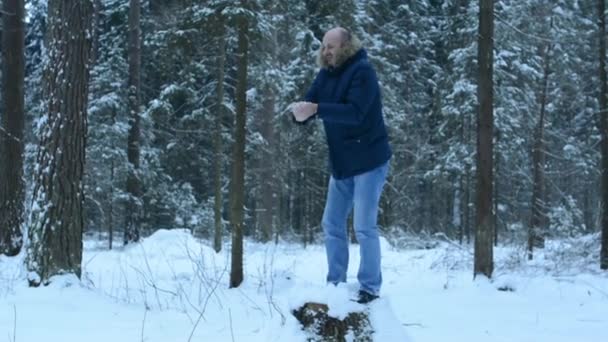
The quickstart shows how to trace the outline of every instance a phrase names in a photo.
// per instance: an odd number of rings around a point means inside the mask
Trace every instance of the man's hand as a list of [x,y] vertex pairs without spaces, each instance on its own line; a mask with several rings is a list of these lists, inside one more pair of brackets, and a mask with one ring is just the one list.
[[304,122],[310,117],[316,114],[318,106],[316,103],[306,102],[296,102],[291,105],[291,110],[297,122]]

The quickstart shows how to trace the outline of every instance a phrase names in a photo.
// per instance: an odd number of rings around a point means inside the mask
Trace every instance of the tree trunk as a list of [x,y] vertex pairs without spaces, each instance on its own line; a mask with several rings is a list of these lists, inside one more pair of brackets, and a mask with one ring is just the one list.
[[93,0],[93,16],[92,41],[91,62],[91,66],[95,66],[97,62],[99,55],[99,35],[100,23],[102,23],[102,18],[101,11],[103,7],[101,0]]
[[492,211],[493,177],[493,143],[492,139],[493,129],[493,0],[480,0],[478,63],[479,71],[478,98],[479,104],[477,146],[477,180],[476,203],[476,224],[474,266],[474,275],[483,274],[490,279],[493,271],[493,215]]
[[608,270],[608,86],[606,64],[606,55],[607,51],[606,44],[606,11],[605,0],[598,0],[599,27],[600,47],[599,55],[600,65],[600,77],[601,85],[600,102],[600,123],[602,141],[601,145],[602,165],[602,183],[601,187],[602,207],[602,238],[600,258],[600,267],[604,270]]
[[550,72],[550,63],[551,45],[548,43],[544,57],[544,71],[542,85],[542,90],[540,98],[541,103],[539,119],[535,131],[533,153],[533,191],[531,207],[532,209],[528,238],[528,259],[532,261],[534,248],[543,248],[545,243],[546,226],[545,177],[544,168],[545,164],[544,127],[547,97],[548,79]]
[[218,28],[220,31],[218,39],[219,46],[218,49],[218,75],[216,91],[217,95],[217,117],[215,121],[215,129],[213,141],[214,149],[214,250],[220,253],[222,246],[223,225],[222,220],[223,197],[222,192],[222,165],[223,155],[222,126],[224,107],[224,72],[226,55],[225,51],[226,35],[222,13],[218,14],[219,19]]
[[244,210],[244,173],[245,169],[246,115],[247,68],[248,64],[248,19],[244,16],[239,16],[237,26],[238,33],[237,64],[236,110],[235,136],[234,141],[232,175],[230,197],[230,204],[231,213],[230,217],[232,232],[231,267],[230,282],[230,288],[238,287],[243,282],[243,232]]
[[451,207],[451,227],[455,232],[458,238],[460,243],[462,243],[462,214],[461,210],[462,206],[461,201],[461,184],[462,186],[461,176],[455,176],[452,182],[453,186],[453,199]]
[[[464,183],[463,187],[464,195],[463,224],[463,228],[466,239],[466,244],[470,245],[471,241],[472,221],[472,201],[473,183],[472,164],[466,160],[465,165]],[[472,145],[473,141],[474,129],[473,121],[474,117],[473,113],[465,113],[463,121],[464,121],[463,138],[464,144],[468,146]]]
[[140,162],[140,116],[139,112],[140,98],[141,45],[140,36],[140,15],[141,7],[140,0],[130,0],[129,19],[129,31],[128,36],[129,46],[128,50],[129,70],[129,92],[128,97],[130,117],[129,122],[130,127],[129,129],[127,154],[128,160],[128,172],[126,185],[126,189],[129,196],[127,204],[124,238],[124,244],[138,241],[140,237],[141,214],[142,210],[141,199],[141,187],[139,174]]
[[39,134],[39,147],[35,169],[36,177],[33,195],[32,217],[29,235],[31,243],[28,249],[28,278],[30,285],[48,284],[52,276],[60,274],[73,273],[80,277],[81,273],[82,247],[82,235],[84,223],[84,193],[83,176],[85,157],[85,144],[87,128],[87,115],[88,89],[91,42],[92,1],[50,0],[48,4],[48,30],[49,34],[48,61],[45,67],[45,97],[47,112],[42,118],[42,124]]
[[471,179],[472,175],[471,168],[467,163],[466,167],[464,184],[463,188],[465,193],[464,196],[464,220],[463,218],[464,233],[466,240],[467,246],[471,241],[471,199]]
[[261,213],[260,211],[261,239],[262,242],[267,242],[272,239],[273,227],[273,219],[275,215],[275,164],[273,161],[273,150],[275,143],[275,135],[273,127],[273,119],[275,112],[275,97],[273,88],[269,83],[264,90],[264,97],[262,115],[262,135],[267,143],[264,148],[262,160],[261,183]]
[[[293,189],[290,195],[290,220],[288,225],[297,236],[301,238],[302,245],[306,247],[306,236],[301,223],[303,200],[302,196],[303,192],[301,172],[295,170],[292,172],[293,176],[290,180],[292,185],[288,188]],[[293,166],[300,167],[297,164]]]
[[110,184],[109,199],[108,222],[108,231],[109,235],[108,238],[109,246],[108,246],[111,251],[113,247],[114,229],[114,189],[115,169],[115,165],[112,157],[110,164]]
[[[493,240],[494,246],[498,246],[498,186],[500,159],[500,154],[498,149],[494,149],[494,169],[495,167],[494,174],[495,176],[493,180],[494,181],[493,188],[493,213],[494,213],[493,217],[493,221],[494,233]],[[496,135],[495,133],[496,140],[495,142],[497,147],[499,145],[500,137],[500,131],[496,129]]]
[[23,221],[24,203],[23,159],[24,145],[23,139],[25,114],[24,109],[24,77],[25,67],[24,44],[24,0],[5,0],[2,18],[3,31],[2,40],[2,100],[4,110],[0,114],[2,118],[0,125],[0,254],[13,256],[19,253],[23,244],[23,239],[21,227]]

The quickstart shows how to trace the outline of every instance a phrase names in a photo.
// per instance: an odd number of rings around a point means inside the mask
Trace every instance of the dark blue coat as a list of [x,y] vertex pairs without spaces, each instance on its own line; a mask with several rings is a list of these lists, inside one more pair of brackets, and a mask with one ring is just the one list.
[[337,68],[321,68],[305,97],[306,101],[318,103],[317,116],[323,120],[329,151],[330,166],[333,177],[337,179],[342,179],[358,175],[371,170],[387,162],[391,156],[387,133],[383,118],[380,87],[375,72],[367,58],[367,52],[361,48],[356,54]]

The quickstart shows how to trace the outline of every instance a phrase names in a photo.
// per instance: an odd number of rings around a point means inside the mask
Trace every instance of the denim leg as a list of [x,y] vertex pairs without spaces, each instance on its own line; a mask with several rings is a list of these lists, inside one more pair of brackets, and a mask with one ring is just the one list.
[[354,225],[356,236],[360,246],[360,262],[358,274],[358,279],[361,289],[373,295],[378,295],[382,284],[381,263],[381,255],[377,222],[380,198],[388,170],[388,162],[381,166],[368,172],[354,177]]
[[346,282],[347,269],[349,260],[347,232],[346,227],[347,219],[353,207],[353,189],[354,185],[353,178],[337,180],[330,176],[327,198],[322,221],[325,237],[326,252],[328,267],[327,282],[336,284],[340,282]]

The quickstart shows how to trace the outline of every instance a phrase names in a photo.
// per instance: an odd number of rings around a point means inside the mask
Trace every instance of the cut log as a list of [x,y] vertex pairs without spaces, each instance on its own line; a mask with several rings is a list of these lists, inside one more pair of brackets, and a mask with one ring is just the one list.
[[292,311],[292,313],[302,325],[304,330],[310,337],[307,341],[340,342],[352,341],[361,342],[373,342],[372,335],[373,331],[370,323],[369,316],[367,311],[359,312],[351,312],[342,320],[328,315],[329,308],[326,304],[316,303],[307,303],[297,309]]

